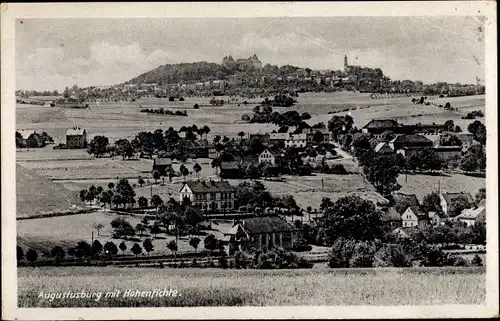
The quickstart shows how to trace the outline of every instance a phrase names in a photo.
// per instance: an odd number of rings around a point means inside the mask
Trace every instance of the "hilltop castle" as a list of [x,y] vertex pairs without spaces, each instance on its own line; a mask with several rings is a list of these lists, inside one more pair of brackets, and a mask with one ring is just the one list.
[[254,55],[246,59],[238,59],[235,61],[231,55],[224,57],[222,61],[222,66],[223,66],[229,69],[236,69],[244,71],[247,70],[261,70],[262,68],[262,63],[259,59],[255,53]]

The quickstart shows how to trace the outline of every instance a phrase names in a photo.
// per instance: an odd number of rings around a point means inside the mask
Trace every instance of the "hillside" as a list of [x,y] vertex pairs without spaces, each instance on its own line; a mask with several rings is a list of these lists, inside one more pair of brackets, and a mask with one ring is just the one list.
[[72,204],[81,205],[81,203],[76,192],[70,191],[60,184],[54,183],[30,170],[16,164],[16,195],[17,200],[16,209],[16,217],[24,217],[51,211],[60,211],[69,209]]
[[214,63],[200,62],[191,63],[169,64],[160,66],[152,70],[142,74],[125,83],[130,84],[152,83],[163,84],[182,82],[185,81],[196,81],[205,79],[210,77],[219,78],[232,74],[231,71],[221,65]]

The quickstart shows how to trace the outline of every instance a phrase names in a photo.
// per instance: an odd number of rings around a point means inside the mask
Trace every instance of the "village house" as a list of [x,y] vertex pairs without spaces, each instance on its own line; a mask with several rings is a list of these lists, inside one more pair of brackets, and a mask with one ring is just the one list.
[[82,129],[78,127],[74,127],[69,129],[68,129],[66,133],[66,146],[69,148],[86,148],[87,142],[87,133],[85,129]]
[[407,160],[418,150],[422,148],[433,148],[433,142],[421,135],[399,135],[393,139],[389,142],[389,146],[397,153],[402,154]]
[[432,225],[435,226],[443,225],[447,218],[443,213],[435,212],[436,211],[432,211],[428,213],[429,218]]
[[430,222],[430,221],[428,217],[429,216],[424,213],[422,213],[418,206],[409,206],[401,216],[402,220],[402,227],[413,227],[417,226],[421,228],[424,227],[429,226]]
[[273,148],[267,148],[259,155],[258,159],[258,163],[261,164],[266,163],[275,166],[281,166],[283,163],[284,156],[284,152],[281,150]]
[[374,149],[375,152],[382,155],[387,155],[394,154],[394,151],[387,142],[382,142],[378,144],[377,144],[375,148]]
[[388,210],[383,213],[382,220],[392,229],[394,229],[402,226],[402,218],[400,214],[395,210],[393,208],[389,208]]
[[288,147],[305,148],[307,145],[307,135],[305,134],[290,134],[288,138],[285,141],[285,147],[288,148]]
[[324,128],[320,129],[308,128],[304,128],[302,132],[302,134],[306,134],[306,140],[308,145],[315,144],[314,138],[317,132],[321,133],[323,137],[321,142],[331,142],[333,138],[331,133],[328,129]]
[[257,134],[249,134],[249,140],[255,139],[259,139],[263,144],[269,144],[270,140],[270,134],[266,133],[266,134],[255,133]]
[[269,134],[269,143],[276,146],[283,147],[281,148],[285,147],[285,143],[288,138],[289,138],[289,134],[287,133],[273,133]]
[[180,190],[180,199],[181,203],[186,197],[190,200],[193,207],[197,207],[204,211],[218,212],[228,210],[234,210],[235,192],[234,188],[226,181],[190,181],[185,183]]
[[227,244],[227,250],[229,255],[229,243],[237,250],[250,251],[266,251],[275,248],[292,249],[296,241],[298,234],[297,229],[283,218],[273,215],[268,216],[262,216],[244,219],[238,222],[228,231],[224,233],[223,243]]
[[[394,193],[390,196],[395,204],[404,202],[408,204],[408,206],[415,206],[419,208],[420,204],[416,195],[414,194]],[[407,209],[403,208],[402,211],[406,210]]]
[[448,216],[449,216],[449,212],[452,206],[454,201],[459,198],[464,198],[464,199],[468,205],[467,207],[474,203],[474,199],[472,197],[470,193],[467,193],[462,192],[458,193],[441,193],[440,196],[440,204],[444,214]]
[[218,167],[219,175],[222,178],[240,178],[240,162],[238,161],[222,161]]
[[153,168],[152,166],[153,171],[157,169],[162,176],[167,176],[167,169],[172,167],[172,160],[169,158],[155,158],[153,161]]
[[476,225],[476,223],[485,223],[486,221],[486,207],[484,206],[479,206],[475,208],[468,208],[463,210],[462,213],[455,217],[454,220],[464,223],[467,227]]

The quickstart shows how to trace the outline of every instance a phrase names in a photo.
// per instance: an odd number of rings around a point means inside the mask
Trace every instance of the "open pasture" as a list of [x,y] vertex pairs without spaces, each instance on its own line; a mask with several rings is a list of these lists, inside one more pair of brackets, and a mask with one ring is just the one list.
[[[90,267],[52,268],[18,268],[18,307],[129,307],[200,306],[239,306],[346,305],[428,305],[451,304],[484,304],[486,279],[484,268],[445,268],[369,269],[315,269],[293,270],[253,270],[187,269],[118,268],[114,267],[95,268]],[[128,290],[150,291],[163,288],[177,290],[180,296],[151,298],[127,297],[106,298],[104,294],[118,289],[123,292]],[[103,292],[101,299],[57,299],[53,301],[38,298],[39,292],[80,292],[83,290],[94,292]]]
[[476,177],[459,174],[455,174],[447,176],[435,176],[419,174],[407,176],[407,183],[406,180],[406,175],[403,174],[398,177],[398,182],[402,187],[398,192],[411,194],[415,194],[420,201],[421,201],[424,196],[430,193],[438,191],[438,185],[440,188],[441,192],[469,192],[474,197],[480,188],[486,188],[486,182],[485,178]]
[[67,210],[73,205],[82,205],[76,193],[59,184],[51,182],[46,178],[41,176],[34,171],[18,165],[16,167],[16,217],[23,217],[44,212]]

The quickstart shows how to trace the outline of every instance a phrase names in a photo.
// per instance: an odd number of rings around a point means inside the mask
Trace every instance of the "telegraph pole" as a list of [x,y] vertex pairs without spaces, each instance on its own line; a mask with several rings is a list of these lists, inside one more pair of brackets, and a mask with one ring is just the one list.
[[153,194],[152,189],[152,185],[150,185],[150,199],[152,199],[152,194],[153,196],[152,192]]

